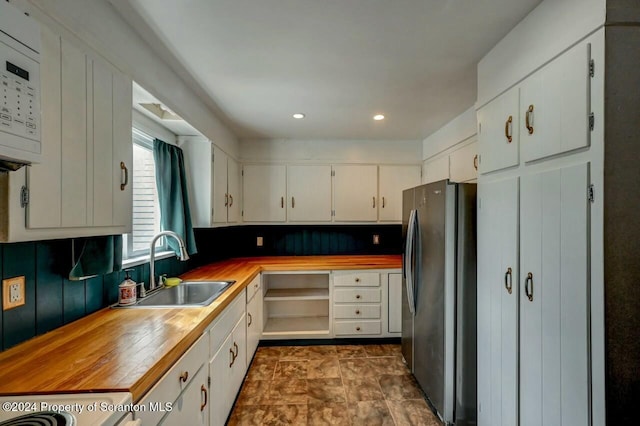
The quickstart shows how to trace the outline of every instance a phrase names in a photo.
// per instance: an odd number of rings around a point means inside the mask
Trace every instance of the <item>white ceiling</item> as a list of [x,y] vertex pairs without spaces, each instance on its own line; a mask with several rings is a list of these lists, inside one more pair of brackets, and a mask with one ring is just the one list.
[[[138,15],[123,14],[140,32],[154,47],[176,71],[191,74],[184,79],[218,112],[239,138],[344,139],[423,139],[472,105],[476,98],[476,66],[478,61],[541,0],[184,0],[123,0],[128,6],[118,8]],[[374,122],[371,117],[379,112],[387,116],[383,122]],[[305,120],[295,120],[290,116],[296,112],[306,113]]]

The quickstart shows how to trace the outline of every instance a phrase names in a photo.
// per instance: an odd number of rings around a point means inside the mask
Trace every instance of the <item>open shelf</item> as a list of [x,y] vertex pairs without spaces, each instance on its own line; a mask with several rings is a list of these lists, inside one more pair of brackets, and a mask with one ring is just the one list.
[[329,300],[329,292],[328,288],[287,288],[275,289],[268,289],[264,297],[264,301],[300,300]]
[[277,334],[278,335],[286,334],[291,335],[304,335],[317,334],[321,335],[329,333],[329,316],[323,317],[286,317],[268,318],[268,319],[264,327],[263,334],[265,336]]

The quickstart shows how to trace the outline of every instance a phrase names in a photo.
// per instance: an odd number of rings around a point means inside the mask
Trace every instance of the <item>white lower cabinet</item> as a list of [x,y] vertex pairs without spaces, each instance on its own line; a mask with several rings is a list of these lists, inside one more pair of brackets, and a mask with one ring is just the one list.
[[207,358],[209,339],[209,335],[205,333],[191,347],[141,400],[140,404],[146,406],[147,410],[133,413],[136,419],[141,419],[144,425],[151,425],[164,424],[171,425],[178,424],[176,419],[184,419],[183,424],[196,425],[205,424],[208,413],[207,376]]
[[247,317],[246,322],[246,333],[247,337],[246,354],[247,363],[249,363],[255,353],[261,337],[263,329],[263,299],[260,274],[254,278],[247,288],[247,300],[246,313]]
[[175,425],[204,426],[209,424],[209,405],[208,388],[207,383],[208,379],[207,368],[203,365],[196,375],[183,392],[172,405],[171,412],[166,415],[160,423],[169,426]]
[[589,424],[590,403],[589,330],[589,286],[588,267],[589,203],[587,199],[589,164],[579,164],[533,174],[526,174],[521,177],[480,185],[478,219],[478,364],[484,368],[478,368],[478,425],[527,426],[560,425],[585,426]]
[[388,333],[401,333],[402,317],[402,273],[389,273],[387,283],[388,287],[387,291],[388,297]]
[[246,294],[243,290],[216,320],[209,330],[210,346],[209,377],[210,383],[209,390],[211,399],[209,414],[209,426],[224,425],[230,413],[233,403],[242,383],[247,366],[245,309],[246,305]]

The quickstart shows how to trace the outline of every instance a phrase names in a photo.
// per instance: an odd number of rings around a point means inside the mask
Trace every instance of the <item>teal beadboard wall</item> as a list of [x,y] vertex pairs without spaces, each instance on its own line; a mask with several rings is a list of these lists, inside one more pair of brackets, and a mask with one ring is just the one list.
[[[71,240],[55,240],[47,241],[6,244],[0,244],[0,266],[3,279],[24,275],[26,283],[26,305],[4,311],[0,316],[0,349],[4,350],[33,337],[47,332],[117,302],[118,296],[118,285],[124,278],[124,271],[116,272],[82,281],[71,281],[63,277],[71,270]],[[176,257],[156,261],[156,270],[158,274],[179,275],[191,267],[189,262],[180,262]],[[148,282],[149,272],[149,263],[133,268],[132,277],[136,282]]]

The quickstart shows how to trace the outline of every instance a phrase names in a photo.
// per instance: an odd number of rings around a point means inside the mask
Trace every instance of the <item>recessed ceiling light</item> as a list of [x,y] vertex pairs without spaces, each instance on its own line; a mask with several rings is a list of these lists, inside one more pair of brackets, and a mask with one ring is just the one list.
[[305,118],[305,114],[301,113],[295,113],[294,115],[293,113],[293,118],[297,119],[301,119]]
[[381,114],[378,114],[374,116],[373,119],[377,121],[383,120],[385,117],[385,116]]

